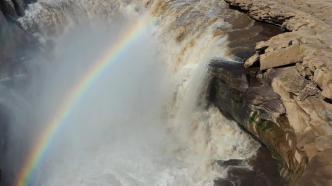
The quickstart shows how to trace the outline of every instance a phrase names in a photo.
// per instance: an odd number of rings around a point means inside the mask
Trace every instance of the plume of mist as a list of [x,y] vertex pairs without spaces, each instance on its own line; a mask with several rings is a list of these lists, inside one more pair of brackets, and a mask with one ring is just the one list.
[[[165,107],[170,98],[171,82],[169,82],[166,68],[161,61],[160,52],[150,30],[128,46],[118,60],[111,63],[90,87],[87,91],[83,92],[80,101],[70,112],[69,117],[65,120],[62,128],[58,128],[55,137],[49,141],[49,146],[33,175],[33,185],[110,185],[154,184],[159,181],[158,174],[162,174],[162,164],[166,166],[167,162],[163,163],[158,161],[165,161],[167,153],[166,127]],[[54,48],[47,61],[33,61],[30,67],[34,72],[30,78],[30,82],[22,96],[28,98],[29,121],[16,125],[13,129],[11,135],[13,140],[10,145],[20,150],[21,157],[16,155],[12,151],[10,159],[19,163],[13,172],[17,172],[25,162],[28,154],[37,142],[52,118],[74,86],[84,78],[89,69],[98,63],[101,57],[117,44],[119,38],[133,22],[120,17],[111,27],[98,24],[91,26],[81,25],[57,39]],[[156,166],[152,164],[161,164],[161,166]]]
[[[217,42],[208,29],[199,38],[196,34],[189,35],[196,44],[189,47],[184,43],[176,43],[174,37],[167,27],[177,15],[172,16],[168,19],[159,20],[155,28],[148,30],[129,46],[124,49],[124,53],[117,61],[113,61],[82,96],[79,102],[73,108],[61,127],[49,142],[48,147],[32,176],[32,186],[71,186],[75,185],[90,186],[108,186],[161,185],[194,186],[213,185],[213,179],[221,175],[219,170],[213,170],[213,160],[236,158],[244,159],[253,155],[258,146],[232,122],[223,117],[217,109],[206,104],[205,96],[208,78],[207,64],[213,57],[225,57],[226,38]],[[18,92],[9,93],[9,99],[1,97],[0,102],[10,105],[11,118],[16,118],[11,122],[9,146],[11,147],[7,154],[7,164],[10,183],[14,180],[27,159],[28,155],[43,134],[51,119],[60,108],[65,98],[76,84],[84,78],[86,74],[111,47],[116,45],[119,38],[134,22],[133,17],[140,19],[142,9],[128,5],[131,1],[103,0],[95,4],[95,0],[74,1],[58,0],[60,1],[46,0],[42,3],[32,4],[26,17],[20,19],[22,26],[28,30],[39,28],[42,34],[40,40],[49,47],[51,52],[34,59],[28,64],[29,80]],[[107,24],[93,14],[106,12],[111,18]],[[54,26],[57,34],[53,35],[49,32]],[[115,12],[109,12],[107,6],[114,7]],[[122,11],[129,12],[128,17],[118,12]],[[188,21],[194,22],[190,16]],[[60,29],[63,25],[67,29]],[[108,2],[108,6],[103,5]]]

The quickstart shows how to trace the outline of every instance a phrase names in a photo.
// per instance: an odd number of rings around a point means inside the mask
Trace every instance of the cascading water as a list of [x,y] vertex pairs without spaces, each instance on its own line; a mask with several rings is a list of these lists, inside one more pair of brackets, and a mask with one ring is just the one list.
[[[129,46],[123,49],[124,54],[107,68],[92,85],[66,119],[64,126],[58,130],[57,135],[48,144],[49,148],[40,160],[27,185],[35,186],[112,185],[180,185],[213,185],[214,178],[226,176],[225,171],[215,165],[215,160],[246,159],[254,155],[259,146],[233,122],[222,116],[218,110],[206,102],[206,94],[208,78],[208,64],[211,59],[222,58],[229,58],[227,47],[227,37],[219,31],[228,26],[222,19],[223,2],[213,0],[201,1],[197,0],[185,1],[158,1],[84,0],[80,1],[60,0],[49,0],[30,5],[26,16],[20,19],[20,23],[27,30],[36,34],[45,45],[53,43],[45,61],[32,60],[30,68],[38,68],[32,76],[26,92],[21,96],[27,98],[27,105],[34,108],[29,117],[31,122],[26,123],[19,134],[26,138],[25,142],[14,141],[9,145],[18,146],[25,145],[29,147],[22,154],[27,154],[32,149],[67,93],[85,76],[87,72],[108,49],[109,42],[114,47],[118,41],[117,37],[148,11],[156,20],[153,26],[146,30]],[[19,162],[11,171],[18,175],[27,158],[10,154],[9,160]],[[9,183],[17,182],[17,175]]]

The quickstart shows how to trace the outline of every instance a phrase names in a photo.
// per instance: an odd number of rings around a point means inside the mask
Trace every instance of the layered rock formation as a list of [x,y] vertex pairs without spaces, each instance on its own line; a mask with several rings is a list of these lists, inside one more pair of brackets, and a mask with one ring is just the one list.
[[214,96],[222,111],[226,104],[231,107],[233,111],[223,110],[237,121],[247,130],[255,136],[269,148],[281,163],[281,173],[291,184],[306,185],[332,185],[332,107],[331,103],[332,95],[332,36],[332,29],[329,17],[332,7],[331,3],[327,1],[311,1],[255,0],[251,1],[243,0],[225,0],[233,8],[241,10],[254,19],[276,25],[284,29],[284,33],[275,36],[266,41],[257,43],[255,48],[257,52],[245,61],[244,67],[248,69],[237,73],[227,71],[225,65],[220,66],[216,76],[216,87],[226,87],[226,89],[216,89]]

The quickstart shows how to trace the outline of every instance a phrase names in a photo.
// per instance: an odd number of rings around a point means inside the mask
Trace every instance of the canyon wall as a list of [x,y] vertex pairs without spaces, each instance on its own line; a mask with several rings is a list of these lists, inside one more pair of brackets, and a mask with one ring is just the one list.
[[[331,71],[332,65],[332,33],[330,17],[332,6],[330,1],[313,1],[255,0],[251,1],[241,0],[225,0],[231,8],[239,10],[247,14],[255,20],[272,24],[284,29],[284,33],[275,36],[266,41],[257,43],[255,48],[256,52],[245,61],[243,71],[230,72],[225,65],[214,67],[215,79],[213,95],[216,103],[222,111],[228,114],[237,121],[248,131],[269,148],[274,155],[281,163],[281,175],[293,185],[332,185],[332,166],[331,162],[332,152],[332,107],[331,103],[332,93],[332,75]],[[226,72],[231,75],[226,77],[222,74]],[[225,89],[217,87],[227,87]]]

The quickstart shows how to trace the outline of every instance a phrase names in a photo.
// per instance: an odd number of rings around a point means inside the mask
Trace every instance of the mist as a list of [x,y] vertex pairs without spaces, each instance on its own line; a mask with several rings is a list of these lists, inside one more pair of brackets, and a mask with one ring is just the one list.
[[[189,35],[197,45],[176,44],[173,33],[168,33],[168,26],[172,20],[162,24],[158,21],[123,49],[123,53],[118,60],[112,62],[96,79],[86,91],[81,92],[79,101],[72,108],[65,120],[61,121],[61,127],[57,128],[55,135],[48,141],[47,149],[30,176],[29,185],[34,186],[71,186],[75,185],[90,186],[121,186],[152,185],[193,186],[212,185],[215,178],[225,175],[222,168],[215,166],[215,160],[225,160],[234,158],[245,159],[252,156],[259,146],[233,122],[228,120],[212,105],[206,101],[209,77],[208,66],[211,59],[226,57],[226,37],[219,41],[207,33],[201,36]],[[44,28],[49,19],[44,14],[63,18],[73,7],[77,15],[67,20],[71,23],[61,30],[67,21],[57,24],[58,19],[51,19],[51,25],[62,32],[51,36],[41,31],[41,36],[37,35],[43,46],[26,65],[26,74],[23,81],[11,88],[2,88],[5,92],[0,98],[1,110],[0,114],[4,113],[10,126],[3,130],[8,130],[8,148],[4,157],[6,185],[13,185],[26,162],[28,156],[40,140],[51,120],[61,107],[66,97],[75,87],[112,47],[116,46],[123,33],[127,32],[138,19],[142,19],[143,10],[134,6],[121,6],[106,22],[97,16],[95,20],[89,16],[104,10],[103,4],[89,10],[91,1],[84,2],[52,1],[49,11],[43,11],[38,4],[30,7],[30,13],[21,20],[23,24]]]
[[[33,174],[32,185],[116,185],[154,185],[158,182],[163,182],[159,178],[162,170],[172,159],[167,149],[170,139],[166,139],[166,108],[171,95],[171,82],[157,44],[154,39],[152,30],[148,30],[123,50],[125,54],[111,64],[104,71],[84,94],[65,121],[64,127],[58,128],[55,137],[48,143],[49,148]],[[19,149],[21,157],[10,157],[23,165],[26,157],[43,132],[69,92],[86,74],[110,48],[116,45],[121,34],[126,31],[135,20],[127,20],[123,18],[113,22],[112,27],[99,24],[92,25],[80,25],[65,34],[54,43],[53,53],[49,53],[49,61],[33,61],[28,68],[33,69],[34,73],[25,89],[22,97],[29,97],[27,102],[30,122],[18,123],[12,130],[12,145]],[[18,141],[23,137],[25,141]],[[23,145],[29,147],[24,150]]]

